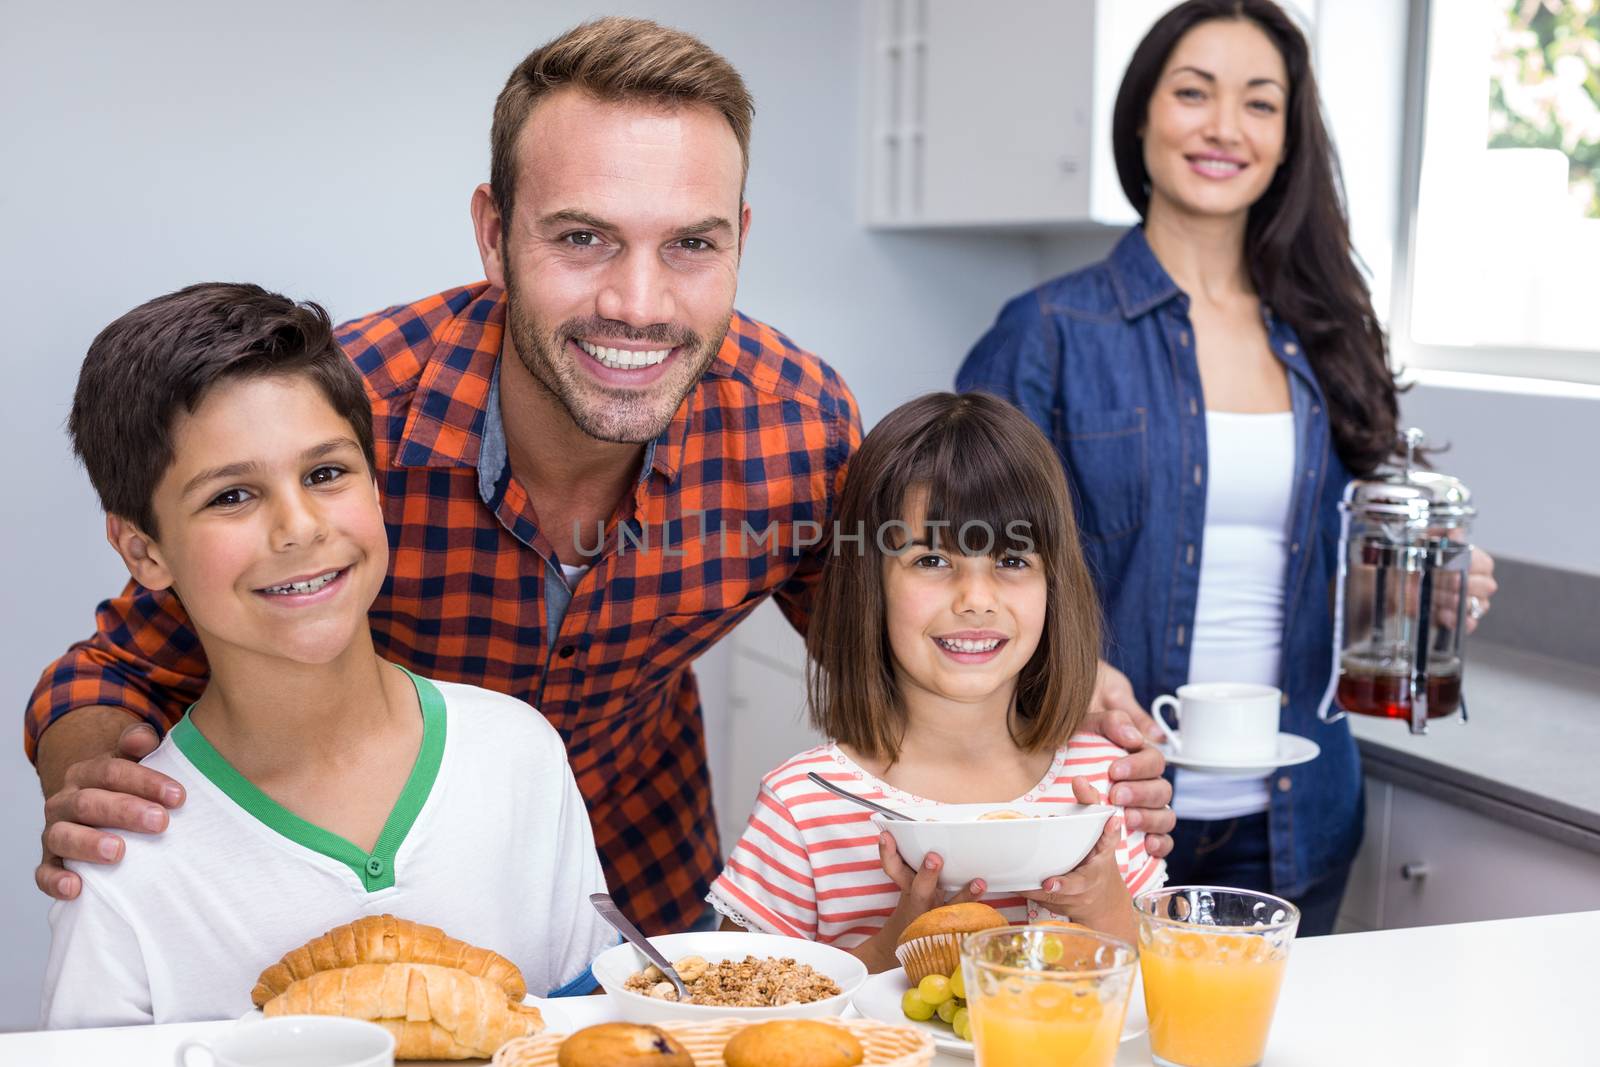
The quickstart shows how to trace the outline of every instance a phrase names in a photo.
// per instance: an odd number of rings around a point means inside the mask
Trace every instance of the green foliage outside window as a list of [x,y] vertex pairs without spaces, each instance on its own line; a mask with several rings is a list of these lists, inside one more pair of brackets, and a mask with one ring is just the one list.
[[1570,159],[1569,184],[1576,213],[1600,219],[1600,0],[1491,0],[1497,9],[1489,91],[1488,147],[1493,148],[1544,148],[1562,151]]

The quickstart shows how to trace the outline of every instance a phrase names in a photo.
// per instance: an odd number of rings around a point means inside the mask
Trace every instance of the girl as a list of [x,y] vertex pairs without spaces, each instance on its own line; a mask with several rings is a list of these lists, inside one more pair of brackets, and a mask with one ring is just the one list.
[[[1271,0],[1190,0],[1161,17],[1135,51],[1115,102],[1112,146],[1123,190],[1142,218],[1105,260],[1015,299],[968,356],[957,385],[1007,396],[1049,433],[1068,474],[1109,633],[1094,707],[1136,708],[1188,681],[1255,682],[1277,687],[1285,694],[1280,729],[1314,739],[1322,756],[1309,764],[1233,779],[1177,772],[1174,806],[1179,818],[1169,870],[1177,882],[1234,885],[1278,893],[1300,906],[1300,936],[1330,932],[1361,832],[1361,773],[1347,724],[1322,724],[1316,714],[1329,680],[1332,632],[1329,588],[1337,570],[1338,502],[1351,474],[1367,475],[1393,452],[1398,413],[1385,339],[1351,249],[1335,155],[1325,128],[1305,37]],[[1494,590],[1490,557],[1474,550],[1469,609],[1475,620]]]
[[[915,916],[945,902],[936,886],[941,857],[931,855],[918,872],[906,868],[888,834],[873,834],[869,811],[815,787],[805,776],[812,770],[862,796],[910,809],[979,802],[1098,802],[1110,763],[1125,753],[1095,734],[1078,734],[1094,684],[1099,638],[1094,592],[1080,551],[1065,480],[1045,437],[1014,407],[992,396],[927,395],[892,412],[869,434],[850,466],[839,507],[835,554],[824,572],[808,634],[810,719],[831,741],[793,757],[764,778],[754,815],[707,899],[737,926],[838,944],[878,971],[893,967],[896,937]],[[1145,853],[1142,834],[1124,832],[1120,815],[1110,819],[1098,845],[1077,868],[1020,895],[986,897],[982,879],[965,887],[949,901],[983,899],[1015,922],[1058,914],[1131,940],[1135,930],[1129,892],[1161,885],[1164,864]]]

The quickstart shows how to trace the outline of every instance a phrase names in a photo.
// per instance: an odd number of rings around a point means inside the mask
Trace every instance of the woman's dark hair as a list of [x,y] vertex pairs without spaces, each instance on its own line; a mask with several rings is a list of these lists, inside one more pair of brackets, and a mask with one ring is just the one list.
[[[927,536],[964,555],[1038,554],[1046,579],[1046,616],[1038,647],[1018,677],[1011,733],[1016,745],[1030,752],[1060,747],[1079,728],[1089,708],[1099,652],[1099,605],[1081,549],[1063,469],[1046,437],[1028,418],[1004,400],[985,393],[933,393],[901,405],[877,424],[850,462],[837,511],[834,555],[825,566],[807,633],[809,705],[812,723],[824,734],[874,759],[897,760],[905,724],[887,631],[883,561],[915,536]],[[913,532],[907,524],[919,520],[926,530]]]
[[1112,133],[1114,156],[1122,188],[1143,218],[1151,200],[1141,132],[1147,123],[1150,103],[1168,58],[1182,37],[1199,24],[1216,20],[1247,20],[1267,35],[1283,58],[1290,84],[1283,160],[1266,192],[1249,209],[1244,254],[1259,298],[1297,332],[1325,395],[1335,447],[1347,467],[1358,475],[1368,474],[1394,452],[1398,419],[1397,389],[1387,361],[1385,336],[1376,318],[1367,284],[1354,260],[1336,151],[1326,130],[1306,39],[1280,7],[1268,0],[1188,0],[1162,16],[1138,45],[1123,78],[1114,109]]

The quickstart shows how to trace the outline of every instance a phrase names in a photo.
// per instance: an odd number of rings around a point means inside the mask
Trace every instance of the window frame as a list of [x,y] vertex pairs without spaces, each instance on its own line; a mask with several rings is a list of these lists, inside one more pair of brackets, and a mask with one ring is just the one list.
[[1412,338],[1412,302],[1421,172],[1426,136],[1427,93],[1432,46],[1431,35],[1433,9],[1441,0],[1411,0],[1407,35],[1414,61],[1408,64],[1402,128],[1400,232],[1396,241],[1397,257],[1392,283],[1389,337],[1391,363],[1408,371],[1445,371],[1600,386],[1600,326],[1597,330],[1594,349],[1564,349],[1493,346],[1452,346],[1421,343]]

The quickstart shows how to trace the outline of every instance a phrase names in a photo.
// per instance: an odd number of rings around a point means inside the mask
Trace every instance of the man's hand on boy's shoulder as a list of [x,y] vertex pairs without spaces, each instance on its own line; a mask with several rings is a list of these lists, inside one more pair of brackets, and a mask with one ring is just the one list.
[[71,900],[81,892],[81,878],[65,868],[63,860],[105,864],[117,863],[123,855],[124,841],[104,828],[158,833],[168,826],[167,809],[182,805],[185,793],[177,781],[137,763],[160,744],[155,731],[143,723],[130,723],[128,711],[110,706],[91,706],[72,710],[51,725],[40,738],[36,764],[46,798],[42,861],[35,871],[36,886],[55,899]]

